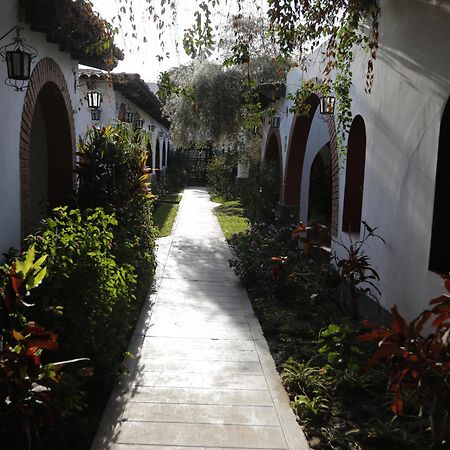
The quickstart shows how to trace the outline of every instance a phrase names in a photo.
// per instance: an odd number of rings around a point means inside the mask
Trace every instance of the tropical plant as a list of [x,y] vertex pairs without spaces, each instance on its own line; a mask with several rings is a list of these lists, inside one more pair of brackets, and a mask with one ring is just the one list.
[[[413,393],[418,406],[425,408],[429,415],[433,436],[435,444],[448,445],[450,439],[450,297],[447,293],[430,300],[431,310],[425,310],[409,323],[400,314],[395,304],[392,308],[392,323],[389,329],[365,320],[364,324],[373,330],[358,337],[362,341],[374,341],[378,343],[378,347],[367,363],[367,370],[383,361],[391,371],[387,389],[394,394],[394,400],[392,404],[392,410],[395,414],[400,415],[404,414],[403,399],[407,392]],[[433,319],[431,325],[433,331],[424,336],[423,331],[430,319]],[[444,286],[450,294],[450,279],[445,279]]]
[[[117,222],[114,232],[113,252],[118,258],[119,263],[132,264],[141,279],[151,280],[155,265],[153,252],[154,248],[155,233],[152,224],[152,212],[154,195],[150,191],[145,168],[148,134],[141,130],[134,130],[128,124],[118,123],[113,126],[101,128],[94,127],[90,128],[85,138],[79,145],[80,160],[77,170],[79,178],[78,203],[81,209],[102,207],[108,212],[114,214]],[[145,293],[150,285],[142,282]]]
[[[348,245],[340,241],[333,241],[345,250],[345,256],[339,256],[335,251],[333,258],[337,267],[341,283],[349,286],[352,312],[355,317],[358,318],[359,299],[363,293],[378,302],[376,294],[381,295],[380,290],[376,283],[380,280],[379,274],[374,268],[371,263],[370,258],[364,251],[368,240],[377,239],[385,243],[384,239],[376,233],[377,228],[370,227],[365,221],[361,221],[364,227],[362,237],[356,241],[352,241],[351,237]],[[343,294],[341,297],[341,306],[346,307],[346,300]]]
[[69,363],[77,360],[52,363],[43,363],[47,352],[57,350],[58,346],[56,334],[26,318],[25,313],[33,309],[29,302],[30,291],[38,287],[46,276],[47,270],[46,264],[47,254],[35,259],[35,249],[32,245],[25,253],[0,267],[0,437],[3,447],[13,450],[37,448],[42,430],[49,426],[55,415],[70,412],[70,405],[63,405],[55,411],[54,398],[57,384],[62,378],[62,368]]
[[311,364],[311,361],[307,362],[298,361],[290,357],[286,362],[281,365],[281,376],[283,383],[287,389],[294,397],[293,406],[300,418],[310,420],[311,413],[314,415],[322,414],[331,408],[330,400],[331,400],[330,392],[331,386],[328,380],[323,376],[325,372]]
[[354,374],[358,372],[361,366],[364,353],[359,346],[356,338],[360,332],[360,329],[352,324],[347,320],[340,324],[333,323],[323,330],[320,331],[318,340],[319,348],[318,353],[326,355],[327,363],[334,369],[338,371],[348,371]]

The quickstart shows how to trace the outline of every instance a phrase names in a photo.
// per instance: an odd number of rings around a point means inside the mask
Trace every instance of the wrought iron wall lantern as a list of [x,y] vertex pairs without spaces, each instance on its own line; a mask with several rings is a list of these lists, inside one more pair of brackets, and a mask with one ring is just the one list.
[[271,126],[278,129],[280,126],[281,118],[278,116],[273,116],[271,120]]
[[16,26],[0,37],[0,41],[14,31],[18,32],[12,43],[0,47],[0,57],[6,62],[7,68],[7,77],[5,80],[5,85],[12,87],[17,91],[23,91],[28,87],[31,74],[31,62],[37,57],[38,53],[36,49],[29,45],[25,44],[24,40],[20,36],[21,27]]
[[155,130],[155,125],[152,121],[148,126],[149,131],[154,132]]
[[133,123],[134,115],[134,113],[130,111],[127,111],[125,114],[125,122],[129,123]]
[[92,108],[91,111],[91,120],[94,121],[99,121],[101,116],[101,109],[99,108]]
[[332,115],[334,114],[336,98],[333,96],[328,95],[326,96],[322,96],[320,99],[320,114],[325,115]]
[[102,93],[99,91],[91,89],[89,89],[86,93],[86,98],[88,107],[92,110],[96,109],[100,109],[101,104],[102,100]]
[[138,129],[142,129],[144,126],[144,119],[137,119],[135,122],[135,128]]

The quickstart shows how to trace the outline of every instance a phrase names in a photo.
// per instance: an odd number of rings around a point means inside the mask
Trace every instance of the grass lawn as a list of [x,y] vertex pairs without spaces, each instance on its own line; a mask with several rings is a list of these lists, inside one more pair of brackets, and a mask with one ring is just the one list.
[[171,193],[165,195],[162,199],[160,204],[155,210],[153,216],[153,221],[155,226],[158,230],[158,237],[165,237],[170,235],[172,230],[173,225],[178,211],[180,201],[183,195],[179,193]]
[[238,200],[226,201],[225,199],[218,197],[213,197],[212,201],[221,204],[214,209],[214,210],[226,239],[230,239],[235,234],[244,232],[248,230],[250,225],[248,220],[244,215],[243,208]]

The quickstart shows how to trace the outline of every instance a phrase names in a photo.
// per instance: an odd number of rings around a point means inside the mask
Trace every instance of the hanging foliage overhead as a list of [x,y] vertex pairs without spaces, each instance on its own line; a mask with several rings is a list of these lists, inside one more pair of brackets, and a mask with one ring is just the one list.
[[[304,64],[308,55],[317,50],[319,46],[323,46],[323,76],[318,80],[307,80],[292,96],[294,103],[293,112],[299,115],[307,113],[306,101],[308,92],[332,94],[337,98],[337,123],[343,141],[352,119],[350,89],[353,80],[351,68],[355,49],[359,47],[367,50],[369,55],[366,71],[366,91],[370,93],[373,81],[374,67],[378,46],[378,17],[380,12],[377,0],[267,0],[265,7],[246,0],[196,0],[197,10],[194,16],[194,23],[185,32],[183,43],[185,52],[195,58],[200,56],[205,57],[225,43],[224,62],[227,66],[234,65],[241,66],[246,64],[252,59],[249,55],[255,47],[255,42],[263,42],[263,48],[270,51],[274,50],[278,59],[294,59],[301,68]],[[176,24],[176,18],[180,3],[176,0],[147,0],[149,16],[157,23],[160,38],[163,42],[165,30]],[[221,14],[233,5],[239,12],[234,18],[228,17],[233,33],[232,39],[224,40],[214,25],[216,15]],[[269,23],[268,33],[258,33],[254,23],[250,27],[242,19],[249,10],[258,10],[262,18]],[[133,21],[133,3],[138,0],[119,0],[124,14],[130,16]],[[254,84],[247,76],[247,87]]]
[[117,32],[112,25],[103,19],[93,10],[91,2],[84,0],[20,0],[23,9],[26,22],[30,24],[32,30],[46,33],[49,41],[59,44],[62,49],[70,53],[83,64],[102,69],[109,70],[114,68],[123,57],[123,53],[114,44],[114,36]]

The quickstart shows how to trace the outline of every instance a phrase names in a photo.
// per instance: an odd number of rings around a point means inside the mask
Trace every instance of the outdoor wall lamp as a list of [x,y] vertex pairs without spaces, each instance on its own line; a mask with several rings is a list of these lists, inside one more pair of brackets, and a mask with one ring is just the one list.
[[154,132],[155,130],[155,124],[152,122],[151,122],[148,127],[149,131]]
[[101,92],[94,90],[88,90],[86,93],[86,98],[88,107],[92,110],[96,109],[100,109],[101,104],[102,100],[102,96]]
[[130,111],[127,111],[125,114],[125,121],[128,123],[133,123],[134,113]]
[[271,120],[271,126],[274,128],[279,128],[280,126],[281,118],[278,116],[273,116]]
[[142,129],[144,126],[144,119],[137,119],[135,122],[135,128],[138,129]]
[[31,71],[31,62],[36,58],[38,54],[37,50],[33,47],[25,44],[23,40],[20,36],[20,31],[22,28],[16,26],[0,37],[0,41],[3,39],[15,30],[17,34],[12,43],[6,45],[0,48],[0,56],[7,65],[7,77],[5,80],[5,84],[12,87],[17,91],[22,91],[28,87]]
[[99,121],[101,116],[101,109],[99,108],[92,108],[91,111],[91,120],[94,121]]
[[320,99],[320,114],[325,115],[332,115],[334,114],[336,98],[333,96],[327,95],[329,96],[322,96]]

